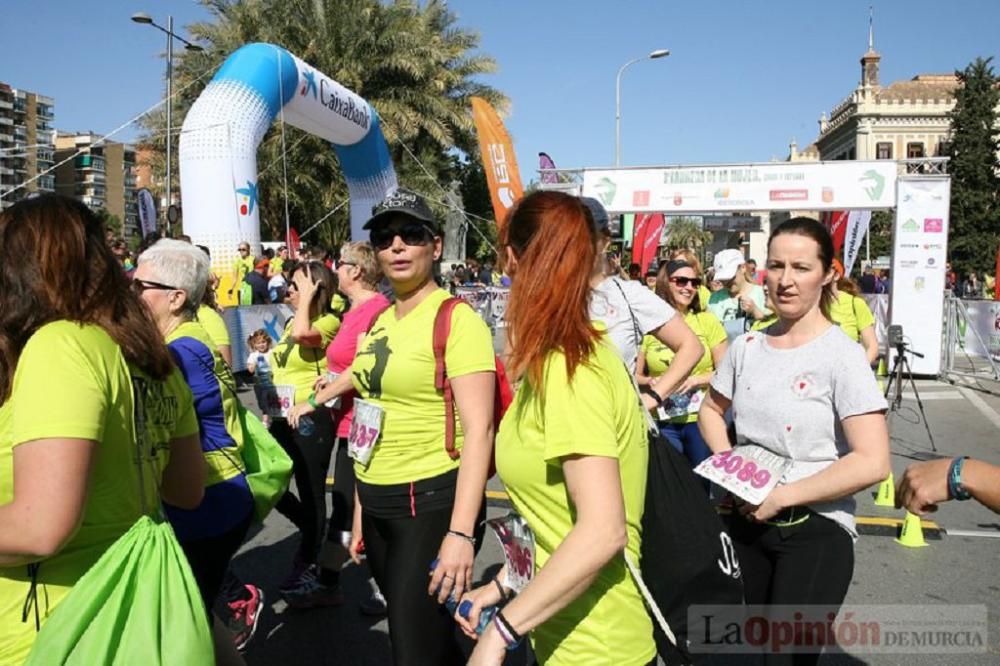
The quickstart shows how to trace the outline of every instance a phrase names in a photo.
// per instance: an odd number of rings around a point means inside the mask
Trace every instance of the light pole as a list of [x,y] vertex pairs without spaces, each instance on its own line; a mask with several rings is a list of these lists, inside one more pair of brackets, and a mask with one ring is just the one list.
[[620,140],[621,118],[621,77],[626,68],[635,63],[648,59],[656,59],[665,57],[670,55],[669,49],[657,49],[645,56],[628,61],[619,69],[616,79],[616,129],[615,156],[615,167],[620,166],[621,157],[620,152],[621,138]]
[[[186,51],[203,51],[203,48],[186,40],[173,32],[173,17],[168,15],[166,28],[159,25],[147,14],[141,12],[132,15],[131,20],[137,23],[148,24],[164,32],[167,36],[166,75],[167,94],[166,107],[166,123],[167,127],[166,140],[166,197],[168,209],[172,204],[172,147],[171,143],[172,115],[172,82],[173,38],[185,44]],[[168,236],[170,233],[170,221],[168,217],[166,226]]]

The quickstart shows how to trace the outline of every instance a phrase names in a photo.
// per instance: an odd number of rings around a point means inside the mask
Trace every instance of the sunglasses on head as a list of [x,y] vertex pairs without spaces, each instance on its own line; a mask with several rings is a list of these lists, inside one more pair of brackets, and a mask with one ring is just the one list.
[[396,236],[400,237],[404,244],[411,246],[423,246],[433,241],[434,235],[428,226],[420,222],[413,221],[395,225],[389,225],[372,229],[370,235],[370,240],[373,247],[379,251],[385,250],[391,246]]
[[701,278],[676,277],[669,278],[670,283],[674,284],[680,287],[685,287],[690,285],[696,288],[700,287],[703,283]]

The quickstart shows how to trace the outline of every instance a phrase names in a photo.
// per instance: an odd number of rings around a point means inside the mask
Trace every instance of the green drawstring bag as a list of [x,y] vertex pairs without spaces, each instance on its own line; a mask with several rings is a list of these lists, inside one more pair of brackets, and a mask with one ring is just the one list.
[[253,497],[255,518],[262,523],[288,488],[292,472],[292,460],[255,414],[240,406],[240,416],[244,433],[243,449],[241,453],[247,482]]
[[76,665],[134,665],[214,664],[214,653],[207,613],[197,585],[185,556],[169,523],[144,516],[115,542],[78,582],[41,627],[25,665],[29,666]]
[[252,288],[250,284],[244,281],[240,285],[238,295],[238,305],[252,305]]
[[[189,564],[172,528],[165,518],[159,501],[154,508],[147,505],[145,488],[151,481],[159,492],[160,474],[145,466],[154,464],[147,455],[140,455],[137,467],[141,515],[128,531],[118,538],[77,582],[40,629],[25,664],[31,666],[76,665],[133,665],[214,664],[214,651],[208,614]],[[133,431],[141,452],[153,451],[146,424],[144,382],[133,377]],[[33,575],[46,566],[43,560],[35,565]],[[37,620],[38,598],[28,600],[35,607]],[[37,590],[33,582],[30,595],[35,598]]]

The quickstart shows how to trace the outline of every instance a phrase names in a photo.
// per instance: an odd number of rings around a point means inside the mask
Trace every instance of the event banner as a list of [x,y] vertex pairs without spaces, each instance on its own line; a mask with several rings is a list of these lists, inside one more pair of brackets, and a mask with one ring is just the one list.
[[497,226],[501,225],[506,217],[507,212],[522,195],[523,190],[512,142],[501,120],[491,105],[484,99],[477,97],[471,97],[473,118],[476,127],[483,165],[486,175]]
[[899,177],[892,261],[890,303],[890,324],[901,325],[907,342],[915,352],[923,353],[923,359],[915,356],[909,358],[913,373],[919,375],[937,375],[940,369],[943,338],[942,330],[950,198],[950,178],[946,176]]
[[845,271],[845,275],[850,276],[853,265],[859,253],[860,247],[868,231],[872,214],[870,210],[854,210],[849,212],[847,222],[844,244],[843,263]]
[[633,239],[632,262],[639,264],[640,272],[643,277],[656,256],[665,221],[663,214],[656,213],[654,214],[643,214],[637,215],[633,233]]
[[137,204],[141,233],[143,238],[150,234],[155,232],[157,227],[157,216],[154,198],[150,190],[143,188],[137,191]]
[[891,208],[895,203],[897,168],[895,161],[846,161],[811,163],[786,163],[621,169],[588,169],[584,171],[583,193],[601,201],[610,212],[663,212],[667,214],[701,212],[723,212],[737,210],[813,210]]

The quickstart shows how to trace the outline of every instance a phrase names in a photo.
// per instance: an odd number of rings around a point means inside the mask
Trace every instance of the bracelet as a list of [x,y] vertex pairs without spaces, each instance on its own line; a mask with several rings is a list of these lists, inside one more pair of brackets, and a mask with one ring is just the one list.
[[656,402],[658,406],[662,407],[664,403],[664,399],[649,385],[645,385],[640,388],[641,393],[645,394],[649,396]]
[[308,396],[307,401],[309,405],[315,409],[319,408],[318,407],[315,396],[315,391]]
[[475,547],[476,543],[476,539],[472,536],[456,530],[449,529],[447,532],[447,535],[457,537],[465,540],[471,544]]
[[960,456],[953,459],[949,468],[948,477],[948,491],[950,498],[960,501],[971,500],[971,495],[961,484],[961,474],[964,463],[968,456]]
[[502,611],[498,610],[494,617],[494,623],[497,628],[499,634],[506,644],[508,651],[514,650],[519,646],[523,639],[521,635],[517,633],[503,615]]

